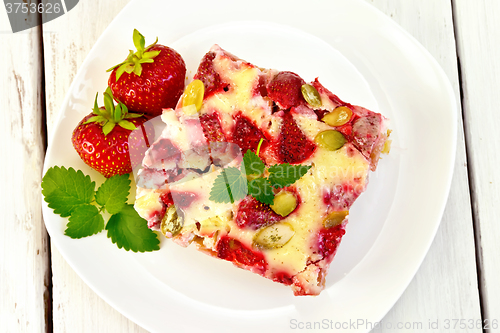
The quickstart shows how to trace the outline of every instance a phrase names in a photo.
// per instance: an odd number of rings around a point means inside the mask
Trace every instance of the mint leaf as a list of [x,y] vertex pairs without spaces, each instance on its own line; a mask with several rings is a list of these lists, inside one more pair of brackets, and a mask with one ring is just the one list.
[[244,167],[244,171],[246,175],[255,175],[259,176],[263,175],[265,169],[265,165],[261,159],[254,153],[250,150],[247,150],[247,151],[243,157],[243,162],[242,167]]
[[249,194],[259,201],[266,204],[272,205],[274,201],[274,195],[272,187],[267,178],[257,178],[248,183],[248,188]]
[[54,209],[54,213],[58,214],[62,217],[68,217],[75,208],[82,205],[90,204],[94,197],[95,191],[95,182],[91,181],[90,177],[83,174],[80,170],[76,172],[73,168],[57,167],[58,166],[49,168],[43,178],[41,183],[44,200],[48,203],[48,207]]
[[116,214],[120,212],[125,205],[129,194],[131,182],[129,178],[129,173],[124,175],[116,175],[109,178],[101,185],[97,191],[96,196],[96,202],[100,205],[104,207],[111,214]]
[[281,188],[289,186],[306,174],[311,167],[312,166],[300,165],[291,165],[287,163],[284,164],[274,165],[268,168],[269,174],[269,181],[272,187],[277,188]]
[[243,198],[247,195],[248,191],[247,184],[247,180],[240,170],[234,167],[229,167],[222,170],[221,174],[218,175],[211,190],[210,195],[210,200],[219,203],[233,203]]
[[76,239],[93,235],[103,230],[104,228],[104,220],[96,206],[88,204],[75,207],[71,213],[65,234],[70,237]]
[[111,216],[106,226],[107,233],[107,237],[120,248],[123,248],[128,251],[131,250],[134,252],[148,252],[156,250],[159,250],[159,241],[156,234],[147,227],[147,221],[140,217],[131,204],[126,204],[120,212]]

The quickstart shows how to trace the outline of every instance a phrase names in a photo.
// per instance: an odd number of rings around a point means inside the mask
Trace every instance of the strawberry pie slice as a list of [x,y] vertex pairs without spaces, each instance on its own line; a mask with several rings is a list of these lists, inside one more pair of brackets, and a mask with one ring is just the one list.
[[137,196],[135,207],[139,214],[147,220],[150,228],[161,231],[165,236],[183,247],[193,243],[200,250],[214,257],[230,261],[235,265],[291,287],[295,295],[318,295],[324,287],[328,269],[344,234],[351,205],[367,187],[369,170],[375,170],[381,153],[388,150],[388,136],[387,121],[381,114],[344,102],[317,81],[307,83],[296,73],[261,68],[239,58],[214,45],[202,60],[192,82],[187,88],[176,108],[163,110],[164,131],[148,151],[137,179]]

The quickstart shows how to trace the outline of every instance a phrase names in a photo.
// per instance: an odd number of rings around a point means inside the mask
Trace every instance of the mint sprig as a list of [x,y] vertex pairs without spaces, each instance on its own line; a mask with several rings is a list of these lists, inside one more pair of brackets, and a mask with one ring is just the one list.
[[135,252],[145,252],[159,249],[159,242],[155,233],[147,227],[146,221],[140,217],[134,208],[132,204],[126,204],[120,212],[111,216],[106,226],[107,233],[107,237],[120,248],[124,248],[126,251],[131,250]]
[[93,235],[98,233],[104,229],[104,220],[99,210],[96,206],[89,204],[86,205],[78,206],[72,212],[69,219],[65,233],[68,236],[72,238],[77,239]]
[[103,207],[111,214],[116,214],[120,212],[123,208],[125,206],[130,189],[130,183],[129,174],[123,175],[118,175],[108,178],[99,188],[96,193],[96,203]]
[[[136,213],[132,205],[126,203],[130,190],[130,182],[129,175],[116,175],[109,178],[95,191],[95,183],[81,171],[76,171],[72,168],[59,167],[55,166],[48,169],[42,180],[42,193],[49,207],[62,217],[69,217],[69,221],[66,226],[65,234],[71,238],[78,239],[96,234],[106,229],[108,238],[120,248],[137,252],[147,252],[159,249],[159,241],[156,234],[147,227],[147,222]],[[102,212],[108,211],[111,216],[106,224]]]
[[[244,154],[242,163],[241,170],[234,167],[229,167],[222,170],[221,174],[217,176],[210,193],[210,200],[220,203],[233,203],[238,200],[244,198],[247,194],[252,196],[260,202],[271,205],[274,203],[274,189],[277,189],[290,186],[306,174],[312,166],[304,165],[291,165],[287,163],[273,165],[268,168],[258,155],[263,141],[261,138],[255,154],[250,149]],[[266,173],[270,176],[265,177]]]
[[307,173],[311,166],[301,165],[291,165],[286,163],[284,164],[273,165],[268,168],[269,176],[269,181],[272,187],[277,188],[281,188],[290,186]]
[[245,177],[240,170],[234,167],[229,167],[222,170],[221,174],[218,175],[211,190],[209,199],[215,202],[222,203],[233,203],[245,197],[248,191],[247,181]]
[[89,176],[85,176],[82,171],[75,171],[73,168],[67,169],[63,167],[53,167],[48,170],[45,175],[42,182],[42,192],[49,207],[55,210],[53,211],[63,217],[68,217],[75,208],[82,205],[89,204],[92,202],[95,189],[95,182],[92,181]]

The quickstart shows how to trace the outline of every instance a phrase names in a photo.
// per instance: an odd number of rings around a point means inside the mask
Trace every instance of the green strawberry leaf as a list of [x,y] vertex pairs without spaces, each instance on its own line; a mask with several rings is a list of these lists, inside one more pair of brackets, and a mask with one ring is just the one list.
[[103,132],[105,136],[109,134],[113,129],[115,126],[117,124],[111,121],[108,121],[102,128]]
[[222,170],[221,174],[218,175],[211,190],[210,195],[210,200],[220,203],[233,203],[245,197],[248,193],[247,180],[240,170],[234,167],[229,167]]
[[156,234],[147,227],[147,221],[140,217],[132,205],[126,204],[120,212],[111,216],[106,226],[107,233],[107,237],[120,248],[123,248],[128,251],[131,250],[134,252],[148,252],[160,249],[159,248],[159,241]]
[[130,130],[135,130],[136,128],[136,127],[133,123],[126,120],[122,120],[118,122],[118,125],[122,127],[123,128]]
[[109,86],[106,90],[106,91],[104,94],[104,101],[105,109],[109,112],[111,116],[114,114],[114,108],[115,110],[112,94],[111,96],[108,92]]
[[153,51],[145,52],[143,55],[143,60],[151,60],[156,57],[156,56],[160,54],[161,51],[159,50],[155,51]]
[[269,181],[272,187],[277,188],[281,188],[286,187],[291,185],[307,173],[311,166],[301,165],[291,165],[287,163],[283,164],[274,165],[268,168],[269,176]]
[[107,122],[107,119],[102,116],[92,116],[94,117],[90,117],[84,124],[93,123],[91,122],[103,123]]
[[263,203],[271,205],[273,204],[275,195],[274,195],[272,187],[268,180],[268,179],[260,177],[253,180],[248,184],[248,188],[249,194],[259,201]]
[[68,236],[72,238],[77,239],[89,236],[96,234],[104,229],[104,220],[96,206],[88,204],[77,207],[73,210],[69,219],[65,233]]
[[95,190],[95,182],[91,181],[90,177],[85,175],[80,171],[76,171],[72,168],[59,167],[55,166],[48,169],[42,180],[41,186],[44,199],[48,204],[48,207],[54,209],[54,213],[58,214],[62,217],[68,217],[76,207],[91,203],[94,198]]
[[130,186],[131,182],[129,177],[129,173],[124,175],[116,175],[109,178],[101,185],[97,191],[96,196],[96,201],[99,205],[103,207],[111,214],[117,214],[122,210],[126,203],[130,190]]
[[118,103],[116,106],[112,115],[113,116],[113,120],[116,124],[117,123],[122,119],[122,110],[121,103]]
[[134,29],[133,34],[133,41],[135,46],[138,51],[144,50],[145,46],[145,39],[143,35],[136,29]]
[[129,119],[142,117],[143,115],[144,114],[130,113],[126,113],[124,117],[124,119]]

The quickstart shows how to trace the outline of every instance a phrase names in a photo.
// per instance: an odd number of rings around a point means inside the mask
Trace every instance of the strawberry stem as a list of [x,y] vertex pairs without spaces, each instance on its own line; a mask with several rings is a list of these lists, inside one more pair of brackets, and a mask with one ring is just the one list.
[[108,69],[107,72],[109,72],[117,68],[115,75],[116,77],[116,81],[118,81],[122,74],[126,72],[129,74],[133,73],[139,76],[142,74],[142,63],[154,63],[153,57],[154,59],[161,51],[149,51],[152,47],[156,45],[158,41],[158,38],[156,38],[155,42],[149,46],[145,47],[145,39],[143,35],[136,29],[134,29],[133,34],[133,42],[135,47],[137,51],[134,54],[134,51],[130,50],[129,54],[124,62],[121,63]]
[[124,119],[137,118],[143,116],[142,114],[128,113],[128,108],[120,101],[115,107],[113,99],[113,95],[109,86],[104,93],[104,107],[99,108],[97,102],[98,93],[96,94],[93,111],[94,116],[89,118],[84,124],[95,122],[101,124],[104,135],[109,134],[117,124],[118,125],[123,128],[131,130],[135,130],[136,126],[131,122]]
[[256,154],[258,157],[259,155],[261,146],[264,140],[265,139],[261,138],[257,147]]

